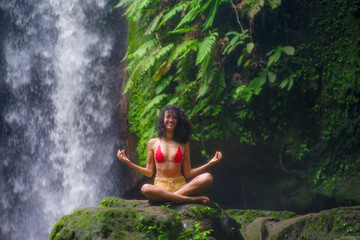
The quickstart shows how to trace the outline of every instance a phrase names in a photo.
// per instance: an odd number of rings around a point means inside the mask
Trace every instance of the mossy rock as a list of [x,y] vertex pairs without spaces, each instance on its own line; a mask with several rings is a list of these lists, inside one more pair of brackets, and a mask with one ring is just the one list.
[[228,214],[216,203],[213,202],[208,205],[196,204],[175,205],[171,207],[182,214],[184,220],[187,219],[191,219],[194,221],[200,221],[204,229],[212,231],[210,236],[216,239],[243,239],[240,231],[241,227],[241,224],[237,223],[235,219]]
[[181,227],[179,222],[173,220],[171,214],[167,215],[163,214],[163,211],[142,212],[133,210],[129,208],[88,208],[76,211],[69,215],[63,217],[56,223],[51,232],[50,239],[135,239],[156,239],[156,236],[164,235],[164,239],[170,239],[180,233]]
[[228,216],[222,208],[216,204],[205,205],[199,204],[166,204],[150,205],[146,201],[136,200],[126,200],[119,198],[109,197],[102,200],[99,207],[86,208],[81,210],[74,211],[72,214],[64,216],[54,225],[50,235],[50,240],[91,239],[178,239],[243,239],[240,231],[241,225],[236,222],[232,217]]
[[252,240],[271,239],[281,240],[294,239],[357,239],[360,235],[360,206],[337,208],[316,213],[299,216],[294,213],[286,211],[278,211],[242,210],[232,209],[224,211],[218,204],[212,202],[208,205],[198,204],[175,204],[167,203],[152,205],[140,200],[126,200],[119,198],[109,197],[102,200],[99,207],[86,208],[81,210],[76,210],[72,214],[64,216],[54,225],[50,235],[50,240],[91,239],[134,239],[138,240],[145,239],[240,239]]
[[226,213],[230,215],[238,222],[242,224],[244,224],[242,223],[248,224],[252,222],[257,218],[262,217],[270,217],[275,219],[282,220],[292,218],[297,216],[297,214],[293,212],[289,211],[271,211],[259,210],[239,209],[228,209],[230,210],[226,210]]
[[293,213],[284,211],[280,212],[252,210],[237,210],[235,209],[227,210],[227,213],[233,216],[238,222],[242,224],[241,232],[245,239],[250,240],[274,239],[278,240],[297,239],[355,239],[360,236],[360,206],[356,206],[352,207],[344,207],[327,210],[322,211],[318,213],[312,213],[302,216],[298,216]]
[[310,214],[279,222],[276,225],[276,230],[271,233],[271,239],[341,239],[352,238],[356,236],[360,236],[360,206],[356,206],[354,207],[342,207]]

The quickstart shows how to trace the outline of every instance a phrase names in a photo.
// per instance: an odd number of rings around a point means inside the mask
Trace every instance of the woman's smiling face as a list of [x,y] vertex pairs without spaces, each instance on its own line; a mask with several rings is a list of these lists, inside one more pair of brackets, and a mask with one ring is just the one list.
[[177,115],[175,111],[165,111],[164,117],[164,121],[165,129],[172,130],[174,130],[176,126],[177,122]]

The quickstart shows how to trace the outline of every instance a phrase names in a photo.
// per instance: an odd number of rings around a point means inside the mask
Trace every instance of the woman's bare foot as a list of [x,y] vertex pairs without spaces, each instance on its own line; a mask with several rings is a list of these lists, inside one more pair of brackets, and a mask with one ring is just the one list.
[[208,204],[210,201],[208,197],[202,196],[191,196],[193,197],[189,197],[189,202],[193,202],[198,203]]
[[155,202],[165,202],[186,203],[193,202],[207,204],[210,202],[209,198],[208,198],[204,196],[187,196],[175,193],[167,192],[167,191],[163,189],[150,184],[145,184],[142,188],[141,190],[144,195],[149,199],[149,203],[151,204]]
[[166,202],[183,203],[196,203],[209,204],[210,200],[208,197],[202,196],[194,196],[190,197],[186,196],[181,196],[180,194],[181,198],[176,200],[170,201],[171,200],[165,201],[158,201],[150,199],[148,199],[148,202],[150,205],[155,204]]

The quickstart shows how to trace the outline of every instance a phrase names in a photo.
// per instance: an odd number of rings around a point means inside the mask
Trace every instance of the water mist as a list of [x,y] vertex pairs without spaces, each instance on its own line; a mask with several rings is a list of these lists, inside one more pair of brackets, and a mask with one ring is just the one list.
[[123,144],[121,133],[121,125],[117,116],[117,106],[121,93],[120,84],[122,76],[120,63],[124,52],[126,37],[126,22],[113,7],[117,2],[101,0],[77,1],[63,0],[18,1],[1,1],[0,6],[1,29],[0,42],[0,117],[0,235],[0,239],[48,239],[51,226],[63,215],[83,207],[96,206],[102,197],[121,194],[121,166],[116,161],[115,150]]

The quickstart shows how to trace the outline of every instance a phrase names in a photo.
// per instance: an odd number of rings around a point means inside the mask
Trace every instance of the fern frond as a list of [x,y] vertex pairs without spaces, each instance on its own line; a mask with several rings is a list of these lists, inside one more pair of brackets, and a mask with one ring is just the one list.
[[[209,89],[213,89],[218,92],[222,92],[224,88],[222,84],[222,80],[223,80],[222,76],[218,76],[218,73],[217,68],[213,68],[212,65],[208,66],[206,79],[205,77],[204,82],[199,89],[197,97],[197,99],[203,96],[207,93]],[[210,87],[210,85],[215,79],[219,79],[219,83],[214,89],[214,85],[213,87]]]
[[155,90],[156,94],[157,95],[158,95],[170,84],[174,77],[175,76],[172,75],[165,77],[160,81],[159,82],[159,83]]
[[219,0],[216,0],[215,4],[212,4],[211,7],[210,11],[206,20],[203,25],[203,30],[201,31],[204,31],[211,27],[214,21],[215,17],[219,4]]
[[155,58],[156,60],[161,58],[161,57],[165,55],[169,52],[174,48],[174,44],[172,43],[168,44],[167,46],[163,47],[156,53]]
[[211,72],[213,64],[212,59],[213,58],[211,54],[207,54],[204,59],[201,63],[198,73],[197,78],[200,79],[207,79],[210,72]]
[[261,9],[264,5],[264,0],[260,0],[260,1],[252,6],[251,7],[248,13],[249,18],[254,18],[261,10]]
[[142,12],[144,8],[148,6],[151,2],[151,0],[134,0],[134,1],[127,10],[124,14],[128,16],[128,18],[130,18],[134,21],[135,21],[141,18]]
[[134,0],[120,0],[116,6],[113,8],[125,7],[129,6],[133,1]]
[[178,30],[170,31],[167,33],[174,34],[181,34],[196,30],[197,30],[197,29],[196,25],[195,27],[190,27],[178,29]]
[[194,44],[190,46],[182,53],[182,55],[178,58],[179,60],[184,58],[191,52],[197,52],[198,48],[198,46],[197,46],[198,44]]
[[186,91],[187,89],[187,88],[186,84],[181,83],[175,88],[175,92],[178,93],[180,93]]
[[197,40],[188,40],[190,41],[185,41],[176,47],[172,53],[171,54],[168,61],[170,62],[168,63],[172,63],[175,59],[179,57],[179,55],[183,54],[182,56],[184,56],[184,52],[189,52],[186,50],[193,49],[194,44],[195,46],[199,43],[198,42]]
[[207,81],[204,81],[204,83],[202,83],[198,91],[198,95],[197,95],[196,99],[198,99],[206,94],[209,88]]
[[126,68],[128,72],[131,72],[131,75],[127,78],[123,93],[127,93],[130,88],[131,90],[133,83],[134,85],[134,79],[138,78],[139,77],[143,74],[143,71],[140,71],[142,62],[141,61],[136,64],[135,62],[131,61]]
[[281,4],[281,0],[268,0],[268,1],[272,8],[275,8],[280,6]]
[[123,91],[123,94],[126,94],[129,90],[131,87],[132,89],[133,81],[131,81],[127,80]]
[[140,4],[139,5],[137,10],[141,10],[147,7],[152,1],[153,0],[142,0]]
[[135,10],[139,4],[140,4],[141,0],[135,0],[131,1],[130,5],[128,5],[128,7],[124,13],[123,15],[125,15],[129,18],[130,18],[129,14],[130,12],[134,12],[134,8]]
[[133,70],[132,68],[132,72],[131,75],[127,78],[127,82],[124,88],[123,92],[124,94],[128,92],[128,91],[132,86],[134,82],[133,80],[136,75],[137,77],[137,75],[139,71],[139,69],[141,65],[141,63],[138,63],[134,68]]
[[212,48],[213,46],[216,42],[216,38],[218,35],[217,31],[213,33],[209,33],[211,34],[209,36],[204,38],[199,47],[199,48],[196,61],[196,65],[197,65],[203,61],[207,55],[211,54]]
[[188,7],[189,3],[190,2],[183,2],[181,3],[180,3],[175,6],[168,12],[164,15],[158,27],[159,28],[170,19],[173,17],[179,12],[183,11],[183,9]]
[[[144,62],[143,66],[143,70],[144,72],[151,68],[156,62],[156,60],[160,59],[162,57],[172,50],[174,48],[174,44],[172,43],[171,43],[166,46],[165,47],[156,49],[151,53],[146,62]],[[156,74],[153,75],[153,81],[155,81],[155,82],[169,69],[170,65],[167,61],[165,62],[164,62],[158,70]]]
[[154,82],[156,82],[161,78],[163,74],[167,72],[167,71],[170,67],[170,65],[166,60],[160,67],[158,71],[157,70],[156,74],[154,74],[152,79],[153,79]]
[[161,14],[158,14],[151,22],[148,27],[144,34],[144,36],[150,35],[155,29],[159,22],[161,18]]
[[149,70],[156,62],[157,58],[157,54],[161,51],[161,47],[159,46],[152,50],[148,56],[143,58],[142,61],[142,65],[144,73],[145,72]]
[[150,109],[154,108],[154,106],[159,105],[159,104],[166,96],[166,94],[161,94],[157,96],[152,99],[146,106],[143,110],[141,114],[142,118],[143,117],[147,114]]
[[178,103],[180,99],[178,97],[174,97],[166,104],[169,105],[173,105],[178,104]]
[[[132,81],[132,80],[135,76],[138,77],[142,75],[150,68],[155,64],[155,55],[159,52],[160,48],[161,47],[157,47],[151,52],[145,52],[149,55],[146,56],[145,54],[138,58],[136,58],[141,60],[137,61],[129,61],[129,63],[127,69],[127,70],[132,72],[130,76],[128,77],[128,81]],[[136,75],[139,74],[141,75]]]
[[181,27],[185,24],[193,21],[201,12],[199,11],[200,7],[199,3],[194,6],[190,6],[192,7],[190,10],[184,17],[176,27],[175,30],[179,29]]
[[141,58],[145,56],[148,52],[151,49],[160,42],[157,39],[153,38],[143,43],[134,53],[130,54],[127,55],[126,60],[129,60],[137,58]]
[[206,10],[209,6],[214,4],[213,1],[215,0],[208,0],[204,3],[198,3],[203,1],[202,0],[198,1],[195,1],[193,2],[194,6],[199,5],[201,5],[201,8],[199,10],[201,13],[205,11],[206,11]]

